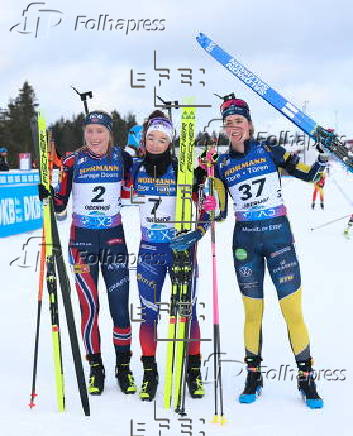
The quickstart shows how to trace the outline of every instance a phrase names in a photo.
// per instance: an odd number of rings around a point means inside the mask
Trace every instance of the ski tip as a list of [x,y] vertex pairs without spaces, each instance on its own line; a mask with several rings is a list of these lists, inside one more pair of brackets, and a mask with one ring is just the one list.
[[207,40],[208,40],[207,36],[203,33],[200,32],[198,36],[196,38],[197,42],[201,45],[202,48],[205,48],[207,45]]
[[319,399],[306,399],[305,402],[308,408],[309,407],[311,409],[319,409],[324,407],[324,402],[321,398]]

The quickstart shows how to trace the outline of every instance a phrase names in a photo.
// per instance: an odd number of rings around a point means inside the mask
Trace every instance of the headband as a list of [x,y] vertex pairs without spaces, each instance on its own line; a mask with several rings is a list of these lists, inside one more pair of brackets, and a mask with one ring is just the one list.
[[109,114],[98,111],[95,111],[91,112],[86,116],[84,121],[84,125],[95,124],[103,125],[104,126],[111,132],[113,128],[113,123],[112,119]]
[[163,132],[172,142],[173,134],[173,129],[172,125],[170,121],[164,118],[153,118],[148,122],[146,136],[153,130],[157,130]]
[[220,110],[224,120],[225,116],[226,117],[230,115],[241,115],[243,116],[250,121],[251,121],[251,117],[248,105],[244,100],[236,99],[232,99],[226,101],[221,105]]

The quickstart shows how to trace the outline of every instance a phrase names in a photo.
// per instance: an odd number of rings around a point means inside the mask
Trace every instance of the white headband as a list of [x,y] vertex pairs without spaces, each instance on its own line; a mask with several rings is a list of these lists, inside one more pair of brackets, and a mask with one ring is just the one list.
[[155,130],[163,132],[170,140],[171,143],[173,137],[173,133],[172,129],[168,126],[158,123],[159,124],[155,123],[148,127],[147,131],[146,136],[150,133]]

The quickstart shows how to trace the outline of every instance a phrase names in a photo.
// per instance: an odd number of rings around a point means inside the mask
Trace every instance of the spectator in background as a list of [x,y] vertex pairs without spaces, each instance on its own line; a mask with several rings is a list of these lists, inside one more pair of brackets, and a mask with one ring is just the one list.
[[0,149],[0,171],[9,171],[9,165],[7,161],[7,156],[8,152],[7,148],[3,147],[1,148]]
[[324,207],[324,190],[326,174],[324,173],[319,174],[321,175],[320,179],[316,182],[314,182],[314,188],[311,207],[313,210],[315,207],[315,203],[317,194],[319,193],[320,201],[320,206],[323,211]]

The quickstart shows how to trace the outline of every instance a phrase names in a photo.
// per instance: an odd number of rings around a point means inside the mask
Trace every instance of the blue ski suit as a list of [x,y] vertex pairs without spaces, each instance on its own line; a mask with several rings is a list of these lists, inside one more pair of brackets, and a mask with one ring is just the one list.
[[301,280],[299,263],[295,249],[294,241],[281,192],[280,168],[285,169],[288,174],[308,182],[316,179],[322,169],[321,164],[317,162],[310,167],[299,163],[296,155],[292,155],[280,146],[269,148],[253,140],[247,140],[244,153],[238,153],[230,148],[228,152],[220,155],[216,164],[216,176],[220,179],[232,198],[234,205],[235,221],[233,239],[234,266],[245,309],[244,339],[246,357],[261,356],[262,337],[263,297],[263,284],[265,268],[265,261],[273,283],[276,289],[282,313],[286,322],[291,346],[297,362],[310,358],[310,348],[308,331],[304,322],[301,305]]
[[[171,273],[173,258],[170,242],[176,235],[176,231],[174,223],[175,219],[176,197],[176,161],[172,162],[161,177],[153,178],[148,175],[141,159],[136,162],[132,172],[133,183],[136,196],[134,201],[139,203],[141,230],[141,237],[137,270],[137,275],[139,295],[142,311],[142,321],[140,325],[139,337],[143,356],[152,356],[156,354],[157,340],[157,326],[160,310],[166,310],[166,305],[170,300],[169,296],[161,302],[161,294],[166,275]],[[200,354],[200,329],[196,314],[196,281],[197,267],[194,255],[193,260],[194,277],[191,286],[192,292],[191,299],[192,303],[191,310],[190,340],[188,348],[188,354]]]

